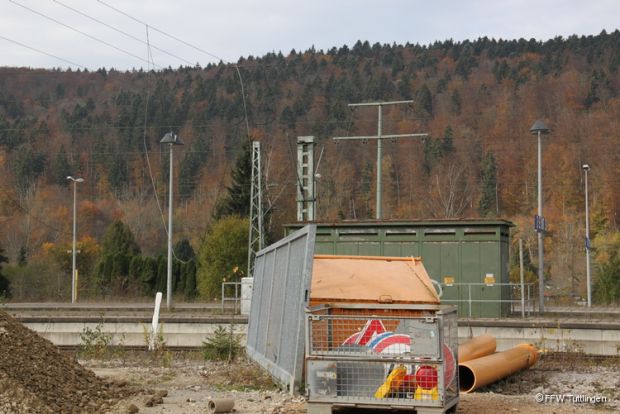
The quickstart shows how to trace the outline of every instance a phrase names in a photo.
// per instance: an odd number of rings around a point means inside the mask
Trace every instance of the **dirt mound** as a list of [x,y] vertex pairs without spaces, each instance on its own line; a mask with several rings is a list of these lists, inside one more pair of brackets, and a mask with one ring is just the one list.
[[53,344],[22,325],[5,313],[0,311],[0,413],[24,413],[28,412],[47,413],[98,413],[108,411],[118,400],[127,396],[131,392],[117,384],[107,382],[99,378],[91,371],[82,367],[72,358],[59,352]]

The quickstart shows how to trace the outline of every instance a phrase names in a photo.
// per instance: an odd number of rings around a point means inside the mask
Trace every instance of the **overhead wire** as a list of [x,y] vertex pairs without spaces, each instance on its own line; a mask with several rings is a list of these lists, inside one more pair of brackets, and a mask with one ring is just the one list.
[[[214,54],[175,36],[151,25],[148,26],[159,33],[185,45],[193,49],[213,58],[218,59],[223,62],[224,59]],[[239,79],[240,85],[245,118],[246,131],[248,140],[250,140],[250,132],[245,93],[245,89],[243,79],[237,63],[231,62],[235,68]],[[143,25],[147,25],[147,23],[113,6],[102,0],[96,0],[101,4],[127,17]]]
[[143,40],[137,37],[105,22],[89,15],[58,0],[51,0],[54,2],[80,15],[98,23],[123,35],[141,43],[151,48],[159,51],[169,56],[184,62],[190,65],[195,64],[175,54],[151,44],[148,44]]
[[80,64],[74,62],[55,55],[41,50],[12,39],[0,35],[0,38],[6,41],[16,44],[20,46],[28,49],[45,55],[51,57],[69,64],[75,66],[86,69],[86,67]]
[[58,20],[44,13],[42,13],[16,1],[17,0],[7,0],[10,2],[22,8],[64,27],[71,30],[100,43],[132,57],[144,62],[148,63],[145,59],[135,54],[110,43],[97,37],[91,35],[85,32],[65,23]]
[[[153,188],[153,192],[160,215],[166,236],[169,237],[169,230],[166,223],[163,211],[158,195],[156,184],[153,175],[150,160],[147,142],[147,134],[148,112],[150,92],[150,86],[148,80],[152,75],[151,71],[149,69],[147,76],[146,91],[146,95],[144,115],[143,142],[144,152],[149,174],[150,180]],[[147,52],[147,60],[155,65],[150,44],[149,29],[149,25],[145,23]],[[186,265],[190,261],[194,260],[194,257],[188,261],[184,261],[178,257],[173,249],[171,249],[172,254],[176,260]],[[168,162],[172,162],[171,158]]]

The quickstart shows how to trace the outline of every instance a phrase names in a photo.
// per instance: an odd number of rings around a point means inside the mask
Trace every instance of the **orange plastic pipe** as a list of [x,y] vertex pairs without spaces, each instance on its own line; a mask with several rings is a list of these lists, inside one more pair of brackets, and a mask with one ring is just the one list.
[[458,362],[461,363],[495,353],[496,347],[496,340],[493,336],[485,334],[480,336],[475,337],[464,343],[459,345],[458,350]]
[[469,392],[497,381],[519,371],[530,367],[535,364],[538,359],[538,352],[537,348],[530,344],[521,344],[516,347],[508,350],[461,363],[459,363],[459,376],[460,390],[464,392]]

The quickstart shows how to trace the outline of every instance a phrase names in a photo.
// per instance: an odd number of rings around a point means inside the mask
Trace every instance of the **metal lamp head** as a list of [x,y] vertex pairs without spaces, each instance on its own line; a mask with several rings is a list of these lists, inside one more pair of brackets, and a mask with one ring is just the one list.
[[171,132],[167,132],[164,136],[160,141],[161,144],[182,145],[183,145],[183,142],[179,139],[177,135]]
[[543,121],[539,119],[535,121],[535,122],[530,129],[531,134],[538,134],[539,132],[542,134],[548,134],[551,130],[545,125]]
[[589,171],[590,169],[590,168],[589,164],[584,164],[583,163],[582,168],[585,171]]
[[80,183],[84,181],[84,179],[82,178],[75,178],[71,176],[67,176],[67,179],[75,182],[79,182]]

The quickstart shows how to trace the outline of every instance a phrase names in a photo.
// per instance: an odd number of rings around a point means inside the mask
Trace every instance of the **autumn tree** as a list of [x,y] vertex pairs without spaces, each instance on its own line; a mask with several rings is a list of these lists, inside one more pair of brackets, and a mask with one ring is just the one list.
[[607,230],[599,233],[593,241],[594,251],[594,266],[595,274],[593,290],[593,294],[596,301],[602,304],[610,304],[620,302],[620,231]]

